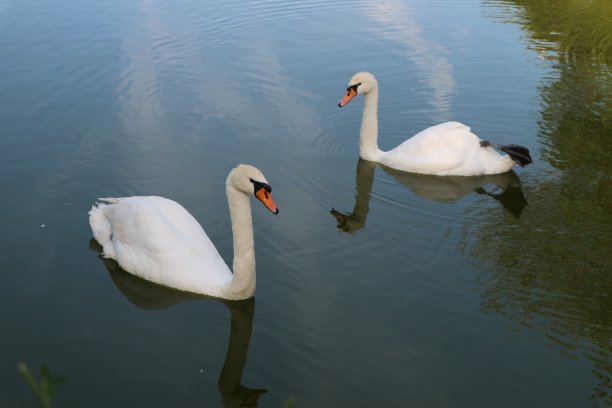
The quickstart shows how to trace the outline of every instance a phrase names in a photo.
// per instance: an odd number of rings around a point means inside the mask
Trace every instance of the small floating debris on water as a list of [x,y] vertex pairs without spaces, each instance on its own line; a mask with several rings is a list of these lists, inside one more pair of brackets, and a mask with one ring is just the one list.
[[40,228],[45,228],[45,224],[41,224],[43,225],[40,225]]

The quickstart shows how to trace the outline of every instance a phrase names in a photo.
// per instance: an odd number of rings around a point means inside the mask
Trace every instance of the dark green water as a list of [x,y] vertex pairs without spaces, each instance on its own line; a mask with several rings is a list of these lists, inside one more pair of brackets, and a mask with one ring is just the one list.
[[[65,380],[53,394],[54,407],[237,407],[258,401],[260,407],[279,407],[292,395],[298,407],[579,407],[612,405],[612,8],[610,1],[382,1],[236,2],[214,1],[39,1],[0,3],[0,217],[3,227],[0,284],[0,407],[40,407],[16,366],[24,361],[36,375],[42,365]],[[260,167],[273,187],[280,214],[274,218],[262,206],[253,206],[258,274],[256,298],[247,302],[227,303],[185,295],[146,284],[98,258],[86,214],[97,197],[156,194],[181,202],[202,224],[228,264],[233,256],[224,184],[228,171],[240,162]],[[450,119],[465,122],[482,138],[528,146],[536,164],[509,174],[478,178],[444,178],[401,173],[357,159],[361,100],[340,110],[336,106],[350,76],[361,69],[376,73],[380,86],[380,147],[387,150],[427,126]]]

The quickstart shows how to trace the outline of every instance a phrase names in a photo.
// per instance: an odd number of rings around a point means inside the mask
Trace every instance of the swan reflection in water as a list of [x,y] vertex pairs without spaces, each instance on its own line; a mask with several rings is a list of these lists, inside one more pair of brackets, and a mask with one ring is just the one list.
[[[332,208],[331,213],[337,221],[339,230],[347,232],[355,232],[364,227],[369,209],[369,201],[374,179],[375,170],[378,165],[388,174],[407,187],[415,194],[426,199],[439,202],[454,203],[473,193],[490,197],[500,203],[510,213],[518,218],[527,204],[521,188],[520,180],[514,171],[492,175],[470,176],[439,176],[410,173],[397,170],[369,161],[359,159],[356,171],[356,188],[355,205],[352,213],[345,213]],[[492,183],[496,188],[489,188]]]
[[[148,310],[157,310],[166,309],[181,302],[191,300],[214,300],[224,304],[230,312],[231,320],[231,328],[225,361],[219,377],[218,384],[224,407],[256,407],[260,396],[268,391],[264,389],[250,388],[241,385],[242,373],[246,362],[252,329],[255,304],[255,298],[235,301],[213,298],[166,288],[137,277],[123,270],[114,260],[105,258],[100,256],[117,288],[131,303],[140,308]],[[90,248],[101,253],[102,249],[93,238],[90,242]]]

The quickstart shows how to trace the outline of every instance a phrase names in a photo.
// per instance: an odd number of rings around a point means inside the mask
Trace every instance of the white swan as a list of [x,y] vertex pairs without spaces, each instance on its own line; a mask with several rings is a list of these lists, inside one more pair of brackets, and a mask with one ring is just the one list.
[[166,198],[151,196],[99,199],[107,203],[96,203],[88,214],[94,237],[103,248],[103,255],[116,261],[127,272],[161,285],[185,291],[231,300],[246,299],[254,296],[256,283],[255,255],[249,195],[255,195],[274,215],[279,211],[270,195],[271,189],[262,173],[253,166],[239,165],[230,172],[226,184],[226,188],[232,226],[234,251],[233,274],[227,266],[211,241],[195,218],[179,204]]
[[[337,106],[342,107],[359,94],[364,95],[364,104],[359,144],[360,148],[360,157],[366,160],[377,162],[398,170],[416,173],[436,175],[451,175],[468,176],[503,173],[509,171],[515,163],[524,166],[532,162],[528,149],[517,145],[508,145],[500,146],[488,141],[481,140],[471,132],[469,126],[456,122],[447,122],[425,129],[390,151],[385,152],[380,150],[377,145],[378,129],[378,83],[373,74],[366,72],[359,72],[352,77],[348,84],[347,92]],[[500,156],[492,147],[499,149],[509,154]]]

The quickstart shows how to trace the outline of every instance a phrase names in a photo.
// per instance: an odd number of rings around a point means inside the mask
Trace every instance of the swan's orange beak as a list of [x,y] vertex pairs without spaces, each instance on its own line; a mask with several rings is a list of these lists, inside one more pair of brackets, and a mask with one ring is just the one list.
[[271,193],[269,192],[264,188],[259,188],[255,193],[256,198],[260,200],[272,213],[277,214],[279,211],[275,203],[271,197]]
[[355,87],[349,87],[346,94],[341,100],[338,104],[339,107],[343,107],[345,105],[352,99],[356,96],[357,96],[357,91]]

